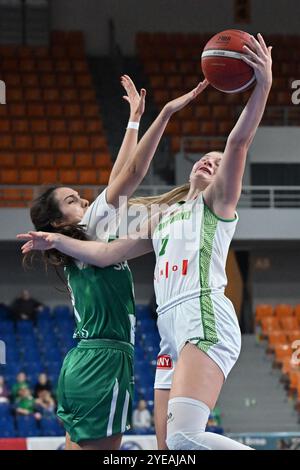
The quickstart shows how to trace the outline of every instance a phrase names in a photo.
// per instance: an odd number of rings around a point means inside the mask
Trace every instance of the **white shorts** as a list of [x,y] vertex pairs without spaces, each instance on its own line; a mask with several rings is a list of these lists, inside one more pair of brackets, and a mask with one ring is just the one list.
[[234,308],[230,300],[222,294],[216,294],[211,296],[204,296],[191,299],[183,302],[169,309],[158,316],[158,327],[161,338],[159,356],[158,354],[154,388],[161,389],[170,389],[171,387],[173,374],[180,352],[184,345],[188,342],[195,344],[211,358],[221,369],[226,379],[230,371],[236,362],[239,356],[241,347],[241,334],[238,322]]

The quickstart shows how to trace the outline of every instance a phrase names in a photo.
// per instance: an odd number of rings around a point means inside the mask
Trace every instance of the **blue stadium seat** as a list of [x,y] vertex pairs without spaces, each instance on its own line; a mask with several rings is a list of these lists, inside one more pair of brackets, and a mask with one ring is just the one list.
[[150,318],[151,316],[151,311],[149,307],[150,306],[144,305],[138,304],[140,305],[136,305],[136,315],[137,319],[146,318]]
[[8,438],[15,437],[17,434],[16,429],[15,431],[14,421],[12,417],[10,416],[6,418],[1,418],[0,416],[0,438]]
[[137,388],[137,391],[140,399],[143,399],[147,401],[153,401],[154,399],[154,393],[153,386],[148,386],[150,387],[141,387]]
[[14,324],[13,321],[9,320],[2,320],[0,324],[0,327],[1,335],[7,333],[14,334],[15,330]]
[[11,405],[8,403],[0,403],[0,419],[6,418],[10,418],[11,416]]
[[61,362],[62,358],[62,355],[59,349],[57,348],[55,349],[50,349],[44,356],[45,363],[50,363]]
[[71,340],[73,341],[66,341],[66,344],[62,344],[60,347],[60,350],[63,357],[73,348],[78,344],[78,341],[73,339]]
[[37,362],[33,361],[27,364],[24,364],[24,369],[26,373],[29,377],[31,382],[35,380],[38,375],[44,371],[44,367],[43,366],[39,360],[39,358],[38,357],[36,361]]
[[31,321],[25,320],[21,320],[17,322],[16,323],[16,330],[18,334],[22,335],[26,334],[30,334],[33,335],[34,333],[33,324]]
[[53,327],[53,321],[52,317],[48,316],[43,316],[45,317],[38,317],[37,321],[37,325],[38,331],[42,330],[46,330]]
[[138,375],[139,379],[139,382],[141,386],[147,388],[152,387],[153,389],[154,381],[154,374],[149,370],[144,370],[146,371],[142,374],[140,374]]
[[36,419],[31,415],[26,416],[18,415],[16,418],[17,427],[18,431],[18,436],[21,437],[32,437],[39,436],[41,432],[37,423]]
[[40,357],[40,353],[39,353],[38,349],[34,348],[28,348],[28,349],[23,351],[22,357],[23,361],[21,362],[28,364],[28,363],[38,361]]
[[42,337],[41,335],[39,338],[39,344],[40,346],[45,345],[48,347],[56,347],[58,344],[58,340],[56,336],[55,335],[53,330],[48,330],[47,334],[46,334]]
[[20,351],[22,354],[22,356],[26,355],[26,353],[30,352],[39,352],[38,344],[34,337],[32,340],[33,341],[27,340],[23,340],[19,342]]
[[[60,370],[62,365],[62,361],[59,362],[51,363],[46,364],[46,368],[48,375],[53,377],[56,378],[59,376]],[[55,380],[52,379],[51,380],[54,384]]]
[[38,320],[51,320],[52,317],[51,312],[49,307],[45,306],[44,306],[42,310],[38,312]]
[[160,340],[160,336],[158,331],[155,327],[155,329],[150,329],[149,331],[145,332],[142,333],[142,339],[144,344],[159,344]]
[[147,327],[151,328],[151,330],[155,330],[157,329],[157,325],[156,321],[152,318],[143,318],[141,324],[144,328],[148,328]]
[[41,428],[41,432],[43,436],[63,436],[65,433],[64,429],[55,416],[54,418],[42,418],[41,423],[40,421]]
[[141,339],[137,334],[136,336],[135,353],[136,356],[139,357],[143,357],[144,352],[143,349],[143,345],[141,341]]
[[147,345],[149,346],[145,346],[146,357],[151,359],[156,357],[159,352],[159,345]]
[[135,355],[134,361],[134,365],[135,371],[139,372],[144,370],[145,368],[145,363],[144,359]]
[[6,363],[9,364],[14,363],[18,363],[20,360],[20,354],[17,345],[13,345],[9,343],[6,343]]
[[54,306],[53,313],[55,319],[62,318],[70,318],[72,315],[70,307],[67,305],[59,305],[55,307]]
[[14,332],[6,332],[2,331],[1,326],[1,322],[0,325],[0,332],[1,338],[4,342],[8,343],[12,343],[15,344],[17,340],[16,341],[16,336]]
[[[7,361],[7,363],[4,367],[3,365],[3,373],[12,375],[15,377],[21,370],[22,372],[22,363],[18,361],[13,362],[11,361]],[[1,369],[0,371],[0,375],[2,375]]]

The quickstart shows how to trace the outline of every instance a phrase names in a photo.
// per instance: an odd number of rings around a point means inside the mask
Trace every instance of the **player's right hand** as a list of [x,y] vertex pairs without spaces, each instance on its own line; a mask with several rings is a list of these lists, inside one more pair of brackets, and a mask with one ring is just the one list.
[[26,242],[21,248],[22,253],[25,254],[31,251],[35,250],[39,250],[43,251],[53,249],[60,234],[55,233],[51,233],[38,231],[39,232],[33,231],[23,234],[18,234],[16,238],[20,240],[25,240]]
[[123,99],[129,103],[130,107],[130,120],[139,120],[143,114],[145,109],[145,103],[146,89],[142,88],[139,95],[138,90],[137,92],[135,85],[131,79],[128,75],[121,75],[121,84],[124,88],[127,94],[123,96]]

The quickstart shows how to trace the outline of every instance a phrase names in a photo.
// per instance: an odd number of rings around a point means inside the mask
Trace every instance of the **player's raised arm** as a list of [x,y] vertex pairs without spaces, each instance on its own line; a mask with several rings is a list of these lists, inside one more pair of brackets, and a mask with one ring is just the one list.
[[135,191],[145,176],[147,172],[154,155],[164,131],[172,115],[184,107],[198,96],[207,86],[208,82],[205,80],[199,83],[197,87],[182,96],[171,101],[166,104],[150,127],[139,142],[136,147],[133,155],[124,166],[121,172],[107,188],[107,202],[117,207],[119,203],[119,199],[120,195],[130,197]]
[[129,123],[126,129],[123,141],[109,178],[109,184],[111,184],[122,170],[125,164],[132,154],[137,144],[139,124],[145,109],[145,101],[146,91],[143,87],[140,91],[140,95],[137,91],[134,83],[128,75],[123,75],[121,78],[121,84],[127,93],[122,98],[129,103],[130,109]]
[[271,47],[267,47],[261,35],[258,35],[258,40],[252,37],[252,50],[245,46],[243,46],[248,55],[243,58],[245,62],[253,67],[255,74],[257,83],[245,107],[236,124],[228,137],[225,149],[215,180],[204,192],[205,199],[213,210],[219,215],[225,218],[232,218],[241,193],[242,181],[248,149],[251,144],[263,114],[272,83],[272,70]]

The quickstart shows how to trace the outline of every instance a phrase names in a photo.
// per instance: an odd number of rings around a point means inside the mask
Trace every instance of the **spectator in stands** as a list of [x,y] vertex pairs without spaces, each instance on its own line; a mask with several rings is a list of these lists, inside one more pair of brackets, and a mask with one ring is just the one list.
[[8,387],[6,386],[5,381],[3,376],[0,376],[0,404],[3,403],[8,403],[9,401],[9,396],[10,396]]
[[40,373],[38,377],[38,381],[35,386],[34,389],[34,397],[37,398],[40,391],[44,391],[45,390],[51,392],[52,392],[52,385],[46,373]]
[[18,396],[19,391],[21,388],[28,387],[29,389],[29,383],[28,385],[26,374],[23,372],[19,372],[16,377],[16,382],[12,387],[12,391],[11,389],[12,395],[12,399],[15,400]]
[[[145,89],[139,95],[129,77],[124,76],[121,81],[127,93],[126,99],[130,105],[130,119],[122,146],[111,174],[108,186],[89,207],[88,200],[82,199],[76,190],[66,187],[53,187],[44,192],[34,203],[31,209],[31,219],[37,231],[19,235],[19,239],[30,240],[23,248],[24,254],[32,249],[44,250],[44,261],[55,266],[64,266],[72,297],[77,327],[75,336],[81,340],[76,348],[71,349],[64,362],[60,377],[58,391],[58,415],[62,420],[67,431],[67,447],[72,449],[95,450],[117,450],[120,446],[122,435],[131,418],[131,406],[133,394],[132,378],[133,358],[133,336],[135,320],[135,311],[132,278],[126,262],[104,270],[96,266],[93,259],[84,266],[78,261],[76,251],[62,256],[62,250],[51,245],[50,252],[47,237],[56,236],[59,231],[62,240],[77,242],[81,240],[95,240],[97,247],[100,240],[108,241],[116,236],[119,208],[122,200],[132,196],[146,174],[162,135],[172,115],[187,105],[199,95],[208,85],[207,81],[202,82],[193,90],[165,105],[153,123],[137,145],[137,129],[144,107]],[[117,392],[118,397],[113,426],[110,426],[111,401]],[[123,403],[127,403],[127,415],[122,412]],[[47,238],[45,246],[43,237],[40,241],[40,235]]]
[[34,416],[36,420],[40,420],[42,416],[36,409],[35,399],[33,397],[31,393],[29,388],[25,385],[24,385],[19,388],[19,389],[15,404],[16,413],[20,415],[32,415]]
[[36,319],[38,312],[42,310],[43,306],[40,302],[30,296],[29,290],[25,289],[21,293],[20,297],[16,298],[11,305],[11,310],[13,317],[14,321],[23,320],[30,320],[36,323]]
[[48,390],[44,389],[45,390],[40,390],[38,393],[38,397],[35,401],[35,405],[39,408],[38,409],[44,417],[55,417],[56,403],[50,392]]
[[141,399],[138,403],[138,408],[133,411],[132,422],[132,426],[134,430],[139,430],[144,429],[142,430],[150,429],[152,424],[152,419],[150,411],[147,408],[147,404],[145,400]]

